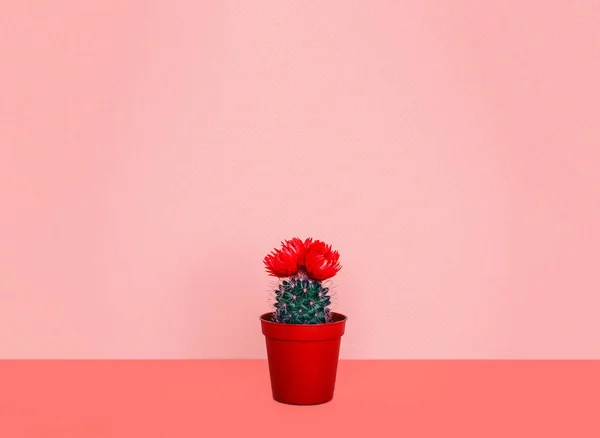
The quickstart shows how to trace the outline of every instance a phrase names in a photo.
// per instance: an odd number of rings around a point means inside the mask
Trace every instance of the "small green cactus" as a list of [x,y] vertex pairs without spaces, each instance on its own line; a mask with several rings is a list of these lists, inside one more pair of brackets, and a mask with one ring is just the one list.
[[279,282],[275,290],[273,321],[282,323],[295,324],[314,324],[331,322],[331,312],[329,308],[331,301],[328,288],[323,286],[323,281],[334,276],[341,268],[339,261],[339,252],[331,250],[331,246],[317,240],[307,239],[305,241],[295,238],[282,242],[282,250],[276,249],[270,254],[266,256],[264,262],[269,274],[279,278]]
[[322,286],[321,282],[306,279],[292,278],[294,279],[285,280],[280,283],[278,288],[275,292],[276,296],[274,320],[278,322],[296,324],[313,324],[324,323],[329,320],[331,298],[328,293],[329,289]]

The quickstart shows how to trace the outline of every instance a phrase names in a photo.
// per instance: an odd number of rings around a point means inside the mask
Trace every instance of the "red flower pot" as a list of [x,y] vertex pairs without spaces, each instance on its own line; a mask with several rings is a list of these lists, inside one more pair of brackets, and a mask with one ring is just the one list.
[[332,322],[321,324],[285,324],[271,321],[273,313],[263,314],[260,318],[262,327],[262,331],[266,338],[266,344],[273,398],[279,402],[300,405],[308,405],[324,403],[333,399],[341,337],[344,333],[347,316],[332,311]]

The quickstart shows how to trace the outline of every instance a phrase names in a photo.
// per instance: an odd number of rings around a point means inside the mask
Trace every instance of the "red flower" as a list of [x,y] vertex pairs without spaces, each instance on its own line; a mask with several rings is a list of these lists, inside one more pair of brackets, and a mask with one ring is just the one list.
[[289,277],[297,274],[299,267],[299,261],[304,262],[304,244],[299,238],[293,238],[293,239],[282,242],[282,250],[275,249],[265,257],[264,262],[269,275],[279,277]]
[[339,253],[332,250],[331,246],[324,243],[318,240],[315,241],[311,238],[307,238],[304,242],[298,238],[284,241],[281,249],[275,249],[265,257],[264,262],[267,271],[269,275],[282,278],[295,276],[301,270],[305,270],[308,277],[316,281],[323,281],[334,276],[341,268],[339,261]]
[[334,276],[341,269],[341,265],[339,263],[339,253],[332,250],[331,246],[324,243],[318,240],[312,242],[312,239],[307,239],[305,243],[304,266],[309,277],[317,281],[323,281]]

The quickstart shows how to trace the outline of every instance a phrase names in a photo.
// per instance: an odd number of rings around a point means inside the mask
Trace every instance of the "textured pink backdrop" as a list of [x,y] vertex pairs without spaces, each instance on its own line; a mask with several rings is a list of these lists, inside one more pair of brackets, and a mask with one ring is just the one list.
[[596,1],[301,1],[75,1],[33,2],[2,0],[0,10],[0,357],[42,358],[86,358],[265,357],[258,315],[267,310],[267,281],[261,258],[283,238],[313,236],[330,242],[341,252],[344,268],[336,279],[337,310],[350,315],[341,356],[348,358],[565,358],[600,357],[600,173],[600,4]]

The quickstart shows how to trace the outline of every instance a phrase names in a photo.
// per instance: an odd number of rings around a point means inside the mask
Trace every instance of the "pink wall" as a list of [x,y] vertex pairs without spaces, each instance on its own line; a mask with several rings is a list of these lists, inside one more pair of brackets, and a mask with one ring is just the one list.
[[350,316],[342,354],[345,358],[600,357],[600,21],[598,1],[409,2],[375,1],[211,1],[28,2],[4,0],[0,10],[0,357],[165,357],[240,358],[265,357],[258,315],[267,310],[268,281],[261,258],[283,238],[313,236],[330,242],[341,252],[344,268],[336,279],[337,309]]

